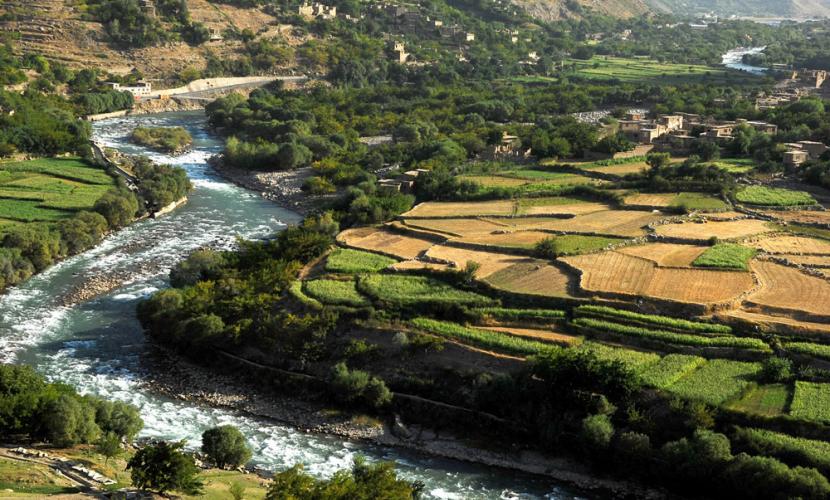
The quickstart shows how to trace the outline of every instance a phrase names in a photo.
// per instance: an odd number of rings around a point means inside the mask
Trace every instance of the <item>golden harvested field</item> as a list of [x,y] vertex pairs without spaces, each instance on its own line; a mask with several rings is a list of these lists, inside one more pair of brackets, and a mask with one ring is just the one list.
[[404,259],[414,259],[434,244],[430,241],[401,235],[373,227],[363,227],[343,231],[337,237],[337,241],[347,246],[391,255]]
[[503,230],[510,227],[508,224],[502,223],[500,219],[485,220],[481,219],[411,219],[405,221],[405,225],[414,228],[444,233],[451,236],[464,236],[477,233],[489,233],[499,230]]
[[670,267],[690,267],[693,261],[710,247],[704,246],[675,244],[667,243],[651,243],[643,245],[623,247],[616,250],[624,254],[649,260],[655,263],[659,266]]
[[628,205],[649,206],[662,208],[669,207],[678,195],[675,193],[640,193],[627,196],[623,199],[624,204]]
[[748,303],[757,305],[762,308],[766,307],[797,312],[801,311],[830,318],[830,282],[824,279],[808,275],[794,268],[762,260],[755,260],[751,266],[761,284],[760,288],[747,299]]
[[794,211],[786,210],[780,211],[766,211],[765,214],[780,220],[787,222],[792,222],[806,224],[830,224],[830,211],[802,210],[796,210]]
[[662,219],[664,215],[641,211],[627,210],[603,210],[603,211],[577,216],[571,219],[539,218],[516,218],[509,221],[515,227],[528,230],[532,229],[581,233],[591,233],[627,237],[637,237],[645,234],[644,226]]
[[544,239],[552,237],[552,234],[538,231],[518,231],[508,232],[472,234],[458,240],[469,243],[496,247],[519,248],[532,248],[535,244]]
[[790,318],[769,315],[740,309],[717,315],[720,317],[729,318],[734,318],[750,322],[777,331],[782,330],[808,333],[813,332],[826,333],[830,333],[830,323],[821,323],[801,321]]
[[830,255],[830,241],[819,239],[797,236],[782,235],[769,238],[764,238],[751,243],[755,247],[766,252],[776,254],[815,254]]
[[699,215],[711,221],[727,221],[731,219],[742,218],[746,217],[746,215],[739,212],[731,211],[726,211],[724,212],[700,212]]
[[584,168],[583,170],[610,174],[615,175],[624,175],[633,173],[637,173],[650,167],[644,162],[638,162],[636,163],[632,163],[615,165],[605,166],[597,166]]
[[573,345],[579,341],[579,338],[574,336],[560,333],[549,330],[506,327],[498,327],[476,326],[477,329],[486,330],[516,336],[540,340],[554,343],[565,346]]
[[416,260],[407,260],[405,261],[398,262],[389,267],[389,269],[400,271],[417,270],[422,270],[426,269],[438,271],[444,271],[449,269],[449,266],[442,264],[432,263]]
[[417,205],[407,212],[402,215],[405,218],[463,217],[493,215],[498,216],[507,216],[514,215],[516,207],[516,203],[512,200],[492,200],[494,201],[474,202],[425,202]]
[[480,267],[476,273],[476,278],[483,279],[492,274],[515,264],[524,263],[533,263],[536,259],[494,252],[472,250],[439,245],[434,245],[427,252],[425,256],[454,263],[456,268],[462,269],[466,266],[467,262],[473,261],[479,263]]
[[794,264],[822,268],[830,268],[830,255],[825,256],[801,255],[788,255],[784,257],[788,261]]
[[502,270],[489,276],[485,281],[495,288],[510,292],[551,297],[572,297],[569,285],[574,278],[571,274],[558,267],[538,261],[524,263],[520,263]]
[[736,299],[739,295],[752,287],[753,281],[749,273],[694,269],[660,268],[652,261],[627,255],[614,251],[560,258],[560,260],[582,271],[580,286],[585,291],[598,293],[607,292],[672,300],[680,302],[703,304],[720,303]]
[[582,202],[575,200],[569,203],[562,203],[568,199],[558,198],[530,198],[519,200],[518,207],[518,214],[525,216],[566,215],[579,215],[597,212],[604,210],[608,210],[609,206],[607,204],[594,202]]
[[692,240],[705,241],[715,237],[719,239],[726,239],[741,238],[765,233],[771,230],[764,221],[750,219],[733,221],[712,221],[704,223],[690,222],[661,225],[655,229],[656,234],[664,236]]

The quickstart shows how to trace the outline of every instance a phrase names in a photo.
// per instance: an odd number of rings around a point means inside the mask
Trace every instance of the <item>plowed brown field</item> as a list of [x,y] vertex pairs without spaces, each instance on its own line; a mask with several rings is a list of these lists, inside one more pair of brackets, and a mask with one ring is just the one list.
[[636,194],[625,197],[623,201],[627,205],[647,206],[658,207],[668,207],[679,196],[675,193],[660,193],[656,194],[652,193],[643,193],[641,194]]
[[426,269],[440,271],[448,270],[449,266],[442,264],[433,263],[416,260],[408,260],[394,263],[390,268],[391,269],[400,271],[413,270],[421,270]]
[[680,302],[702,304],[722,303],[736,299],[739,295],[752,287],[753,283],[750,273],[695,269],[660,268],[652,261],[612,251],[562,258],[562,261],[578,269],[583,273],[580,284],[583,291],[599,293],[606,292],[671,300]]
[[510,228],[510,226],[500,221],[509,221],[509,219],[494,219],[490,220],[474,219],[410,219],[405,221],[405,225],[416,228],[424,229],[444,233],[451,236],[463,236],[476,233],[490,233],[494,231]]
[[434,244],[430,241],[398,234],[372,227],[363,227],[343,231],[337,237],[338,242],[350,247],[392,255],[405,259],[414,259]]
[[761,283],[759,290],[748,297],[747,302],[759,306],[762,310],[767,307],[777,310],[786,310],[796,313],[800,311],[830,318],[830,282],[824,279],[808,275],[794,268],[767,261],[757,260],[750,265]]
[[539,218],[518,218],[508,220],[514,227],[528,230],[532,229],[581,233],[589,233],[628,237],[637,237],[645,234],[644,226],[663,218],[664,216],[647,212],[628,210],[605,210],[598,212],[582,215],[569,219]]
[[485,281],[495,288],[516,293],[553,297],[571,297],[569,284],[575,277],[558,267],[538,261],[534,262],[517,264],[489,276]]
[[655,263],[659,266],[672,267],[690,267],[692,262],[705,251],[709,247],[703,246],[662,243],[652,243],[650,244],[625,247],[617,249],[618,252],[635,257],[640,257],[651,261]]
[[765,233],[771,230],[764,221],[750,219],[733,221],[712,221],[704,223],[689,222],[674,224],[667,224],[659,226],[655,229],[656,233],[664,236],[692,240],[705,241],[715,237],[719,239],[726,239],[741,238]]
[[457,268],[463,269],[469,261],[478,263],[480,267],[476,273],[476,278],[483,279],[492,274],[515,264],[524,263],[532,263],[535,259],[501,253],[485,251],[478,251],[439,245],[434,245],[427,251],[426,256],[437,259],[454,263]]
[[516,206],[515,202],[511,200],[493,200],[495,201],[475,202],[426,202],[417,205],[409,211],[403,214],[403,218],[412,217],[421,217],[425,218],[438,217],[456,217],[492,215],[509,216],[514,214]]
[[549,233],[537,231],[514,231],[506,233],[495,233],[485,234],[487,233],[472,234],[458,240],[475,244],[497,247],[516,248],[531,248],[540,241],[553,236]]

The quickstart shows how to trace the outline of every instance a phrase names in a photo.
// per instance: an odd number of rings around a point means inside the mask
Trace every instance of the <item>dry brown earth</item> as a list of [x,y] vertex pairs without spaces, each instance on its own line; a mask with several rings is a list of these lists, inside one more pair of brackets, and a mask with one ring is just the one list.
[[449,262],[454,263],[456,268],[463,269],[468,262],[477,262],[480,266],[476,274],[476,278],[483,279],[497,272],[516,264],[525,263],[534,263],[535,259],[502,253],[472,250],[439,245],[433,245],[426,253],[427,257]]
[[776,254],[815,254],[830,255],[830,241],[799,236],[782,235],[768,238],[763,238],[751,243],[755,247],[766,252]]
[[571,283],[575,278],[569,273],[558,267],[539,261],[528,263],[521,263],[507,268],[488,277],[486,282],[495,288],[515,293],[553,297],[572,297],[571,290]]

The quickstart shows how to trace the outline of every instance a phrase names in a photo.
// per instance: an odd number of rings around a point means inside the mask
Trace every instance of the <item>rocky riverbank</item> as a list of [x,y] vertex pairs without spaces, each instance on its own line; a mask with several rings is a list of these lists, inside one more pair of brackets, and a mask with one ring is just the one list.
[[145,369],[142,383],[148,390],[181,400],[233,410],[287,424],[303,432],[329,434],[352,440],[360,440],[380,445],[400,447],[431,455],[545,476],[588,492],[619,497],[627,496],[650,499],[667,498],[664,492],[628,482],[594,477],[584,466],[566,459],[546,456],[534,450],[517,448],[503,451],[486,449],[470,445],[451,433],[416,425],[403,426],[398,418],[393,422],[385,422],[369,417],[332,410],[317,402],[265,394],[256,387],[206,369],[154,345],[153,352],[144,359]]
[[217,173],[230,182],[247,189],[257,192],[264,198],[274,202],[283,207],[304,215],[308,214],[312,210],[320,207],[332,198],[327,196],[315,196],[309,195],[302,190],[303,183],[313,174],[313,170],[309,167],[288,171],[280,171],[262,172],[246,170],[232,167],[225,164],[220,156],[214,156],[207,161]]

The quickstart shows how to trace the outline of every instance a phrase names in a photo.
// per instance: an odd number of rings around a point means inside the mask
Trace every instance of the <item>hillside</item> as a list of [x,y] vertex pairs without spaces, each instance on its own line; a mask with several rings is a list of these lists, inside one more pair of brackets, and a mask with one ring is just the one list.
[[[66,0],[10,0],[0,3],[0,30],[20,34],[20,40],[17,46],[22,51],[37,53],[75,68],[93,67],[103,69],[115,74],[126,74],[135,68],[144,74],[156,77],[178,73],[188,67],[204,67],[210,56],[223,59],[240,52],[243,44],[237,40],[212,41],[199,46],[193,46],[180,41],[167,42],[162,45],[127,49],[114,46],[105,31],[101,23],[90,20],[83,14],[83,9]],[[273,33],[280,29],[274,17],[267,15],[259,8],[241,8],[219,3],[211,3],[206,0],[187,0],[190,17],[194,22],[203,24],[213,33],[222,33],[230,29],[241,31],[247,29],[258,32],[263,28]]]
[[830,0],[787,0],[783,1],[773,0],[646,0],[656,10],[681,15],[691,15],[712,12],[719,15],[726,16],[734,15],[746,17],[789,17],[794,18],[825,17],[830,16]]
[[523,8],[532,16],[544,21],[551,21],[565,18],[578,17],[581,11],[586,10],[621,18],[627,18],[643,14],[650,10],[649,6],[642,0],[580,0],[576,1],[560,0],[513,0],[514,4]]

